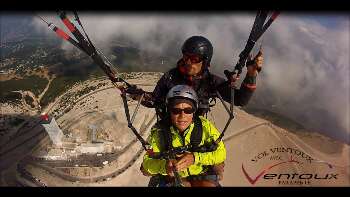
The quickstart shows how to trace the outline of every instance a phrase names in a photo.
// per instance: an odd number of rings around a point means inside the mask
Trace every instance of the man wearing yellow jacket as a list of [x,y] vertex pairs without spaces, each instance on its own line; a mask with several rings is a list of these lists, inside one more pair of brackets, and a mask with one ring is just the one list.
[[[192,145],[198,147],[205,145],[211,144],[219,138],[220,134],[213,124],[208,120],[201,116],[196,116],[195,112],[198,107],[198,98],[195,91],[190,87],[186,85],[177,85],[172,88],[167,95],[166,100],[168,116],[163,122],[152,128],[149,142],[152,147],[155,154],[160,153],[168,149]],[[163,184],[170,184],[174,179],[174,169],[181,178],[183,185],[188,186],[219,186],[218,181],[222,179],[223,167],[223,163],[226,158],[226,150],[223,142],[221,140],[216,146],[216,150],[211,150],[207,152],[200,151],[196,152],[197,149],[193,148],[184,152],[179,155],[176,155],[176,159],[157,159],[146,153],[144,157],[141,169],[144,175],[155,176],[162,177]],[[214,171],[212,167],[214,165]]]

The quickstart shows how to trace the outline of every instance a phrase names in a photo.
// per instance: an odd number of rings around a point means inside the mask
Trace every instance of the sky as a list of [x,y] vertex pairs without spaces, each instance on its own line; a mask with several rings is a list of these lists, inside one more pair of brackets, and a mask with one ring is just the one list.
[[[264,99],[278,108],[280,112],[296,120],[301,121],[306,125],[326,135],[350,144],[350,126],[349,65],[350,26],[349,21],[349,15],[333,13],[281,13],[257,44],[263,43],[264,61],[263,72],[259,74],[257,81],[258,88],[253,99]],[[160,54],[171,51],[180,58],[181,54],[180,48],[185,39],[193,35],[201,35],[207,37],[213,44],[214,52],[211,70],[214,74],[223,76],[223,69],[232,69],[238,59],[238,55],[244,47],[255,17],[255,13],[234,12],[226,13],[173,13],[169,14],[151,13],[80,13],[80,18],[91,40],[100,48],[104,48],[105,43],[112,42],[117,37],[126,37],[138,48]],[[53,34],[41,20],[34,20],[32,24],[45,35]],[[54,14],[48,13],[39,13],[46,19],[63,28],[62,24]],[[62,48],[68,50],[72,49],[71,45],[62,42]],[[255,54],[258,49],[254,49]]]

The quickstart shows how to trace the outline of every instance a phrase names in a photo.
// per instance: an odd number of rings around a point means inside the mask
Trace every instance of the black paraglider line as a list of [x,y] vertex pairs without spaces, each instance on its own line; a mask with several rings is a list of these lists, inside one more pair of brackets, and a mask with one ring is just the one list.
[[[233,81],[233,84],[238,80],[242,71],[243,67],[246,63],[249,56],[255,44],[258,40],[268,28],[277,17],[280,13],[278,11],[274,11],[268,21],[264,24],[268,15],[268,11],[258,11],[256,16],[248,39],[245,47],[239,55],[239,59],[235,66],[233,72],[226,70],[225,69],[224,73],[229,81]],[[229,118],[224,128],[219,137],[215,142],[217,145],[223,137],[226,130],[234,117],[233,111],[235,86],[231,84],[231,98],[230,109],[228,108],[219,92],[217,90],[217,94],[219,98],[226,110],[229,115]],[[262,45],[260,45],[261,50]]]
[[[66,17],[66,12],[60,11],[56,14],[58,14],[62,21],[70,31],[73,35],[79,42],[77,42],[62,30],[61,30],[55,26],[56,29],[52,29],[56,34],[58,29],[65,34],[65,37],[58,34],[58,36],[68,41],[75,46],[83,51],[92,58],[95,63],[98,64],[111,80],[113,85],[123,93],[121,95],[123,100],[126,117],[128,122],[128,126],[133,132],[141,143],[143,147],[146,151],[150,149],[146,147],[150,145],[139,135],[139,134],[132,124],[130,118],[129,109],[127,103],[124,87],[118,86],[115,82],[122,82],[128,87],[133,86],[122,78],[114,76],[116,75],[111,68],[111,64],[101,51],[97,51],[90,39],[86,40],[84,37],[71,21]],[[74,12],[76,19],[80,26],[82,26],[80,21],[76,12]],[[53,23],[49,23],[41,17],[37,15],[40,19],[50,26]],[[102,59],[101,54],[107,60],[108,64]],[[138,109],[138,106],[134,112],[133,117],[135,116]],[[87,35],[83,27],[82,28],[86,36]]]
[[50,29],[56,33],[56,35],[57,35],[63,39],[68,41],[69,42],[73,45],[86,53],[82,47],[81,49],[81,47],[77,41],[72,38],[62,30],[56,26],[52,23],[49,23],[40,16],[38,14],[34,14],[38,17],[44,22],[47,24]]
[[138,110],[142,100],[143,100],[144,94],[142,94],[140,99],[139,100],[135,109],[132,116],[131,120],[131,124],[133,124],[134,121]]

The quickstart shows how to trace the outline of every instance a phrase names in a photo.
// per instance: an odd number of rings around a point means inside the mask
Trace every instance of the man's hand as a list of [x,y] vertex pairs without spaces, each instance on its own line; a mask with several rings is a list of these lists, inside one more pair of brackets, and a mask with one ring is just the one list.
[[142,164],[141,163],[140,169],[141,173],[145,176],[151,176],[153,175],[149,173],[144,169]]
[[175,168],[176,166],[177,171],[182,171],[190,166],[194,164],[194,157],[193,153],[189,153],[187,152],[182,155],[181,156],[179,160],[175,163]]
[[177,161],[175,160],[167,160],[166,165],[166,172],[170,177],[174,177],[174,172],[173,172],[175,165],[173,164]]
[[135,85],[132,86],[125,89],[125,92],[129,94],[130,97],[134,100],[139,100],[141,96],[144,92],[141,88],[139,88]]
[[226,76],[228,80],[229,84],[229,85],[231,88],[235,88],[235,82],[239,80],[239,75],[235,74],[232,74],[234,73],[227,70],[225,70],[224,73]]
[[254,58],[255,59],[250,59],[252,58],[251,55],[248,57],[247,64],[247,72],[248,76],[257,76],[257,73],[261,71],[263,63],[263,56],[262,49],[260,49],[258,53]]

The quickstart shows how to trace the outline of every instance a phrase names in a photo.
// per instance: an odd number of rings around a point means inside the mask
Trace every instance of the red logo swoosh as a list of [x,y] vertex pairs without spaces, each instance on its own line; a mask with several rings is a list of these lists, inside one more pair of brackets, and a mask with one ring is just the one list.
[[253,185],[259,180],[259,178],[267,172],[274,167],[275,167],[282,164],[291,162],[300,163],[297,161],[292,159],[292,156],[291,159],[287,161],[276,163],[278,164],[274,164],[270,166],[268,166],[264,168],[263,169],[254,179],[250,177],[244,168],[243,163],[242,166],[242,170],[245,176],[249,182]]

